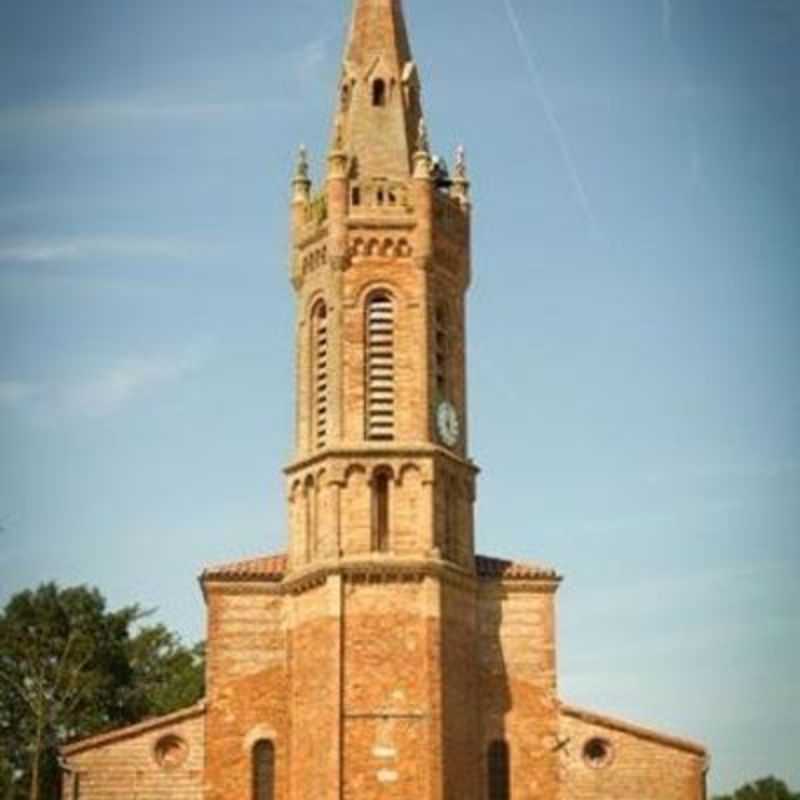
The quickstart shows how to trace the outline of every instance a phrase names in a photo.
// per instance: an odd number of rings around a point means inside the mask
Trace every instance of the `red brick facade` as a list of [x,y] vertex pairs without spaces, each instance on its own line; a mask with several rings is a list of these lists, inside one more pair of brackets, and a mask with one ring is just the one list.
[[452,177],[444,173],[430,153],[418,85],[399,0],[357,0],[340,83],[325,181],[314,193],[303,153],[293,182],[291,279],[297,307],[296,455],[287,469],[288,553],[207,569],[201,580],[208,613],[207,698],[202,707],[65,748],[67,797],[94,800],[184,798],[215,800],[543,800],[594,799],[702,800],[703,748],[563,706],[557,695],[554,598],[560,579],[551,569],[475,556],[473,515],[478,471],[468,452],[464,299],[470,283],[470,195],[463,152],[458,152]]

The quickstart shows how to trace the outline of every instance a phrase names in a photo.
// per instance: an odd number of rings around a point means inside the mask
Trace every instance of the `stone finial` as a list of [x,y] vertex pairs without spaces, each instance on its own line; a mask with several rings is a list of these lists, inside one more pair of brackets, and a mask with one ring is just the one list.
[[454,172],[454,176],[457,181],[463,181],[467,180],[467,170],[465,149],[463,145],[459,145],[456,150]]
[[309,170],[308,151],[304,145],[300,145],[298,155],[294,179],[296,181],[309,181]]
[[334,130],[333,146],[333,150],[338,151],[342,151],[344,148],[344,134],[341,119],[337,119]]
[[456,159],[454,169],[454,175],[451,186],[451,195],[459,201],[464,209],[470,208],[470,184],[468,177],[465,150],[463,146],[459,145],[456,150]]
[[427,126],[424,117],[420,117],[416,147],[417,152],[429,154],[430,152],[430,147]]

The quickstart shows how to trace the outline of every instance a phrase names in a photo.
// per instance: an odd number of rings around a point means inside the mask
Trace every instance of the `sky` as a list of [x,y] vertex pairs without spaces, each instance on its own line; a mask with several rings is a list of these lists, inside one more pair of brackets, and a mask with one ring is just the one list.
[[[473,184],[474,232],[468,337],[471,451],[480,467],[476,536],[481,552],[553,564],[566,577],[558,596],[560,694],[571,702],[701,741],[712,751],[711,789],[718,792],[771,772],[800,789],[800,158],[800,4],[793,0],[405,0],[433,148],[448,158],[464,143]],[[204,607],[195,579],[205,565],[285,548],[282,467],[290,461],[293,433],[293,304],[287,266],[289,181],[298,144],[309,146],[318,176],[326,145],[348,12],[346,0],[192,0],[74,0],[70,3],[3,0],[0,57],[0,600],[43,581],[98,586],[112,607],[139,602],[190,642],[204,636]]]

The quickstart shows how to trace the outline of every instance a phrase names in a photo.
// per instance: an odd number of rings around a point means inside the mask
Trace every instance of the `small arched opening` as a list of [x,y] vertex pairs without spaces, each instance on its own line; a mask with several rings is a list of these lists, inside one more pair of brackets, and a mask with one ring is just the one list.
[[488,750],[488,800],[510,800],[510,760],[508,743],[504,740],[495,740],[490,743]]
[[274,744],[269,740],[264,739],[256,742],[252,749],[252,800],[275,800],[275,751]]
[[382,468],[375,472],[372,483],[372,551],[383,553],[388,552],[390,541],[389,531],[390,527],[390,491],[392,476],[388,469]]
[[386,105],[387,93],[387,88],[386,83],[383,79],[379,78],[374,80],[372,86],[372,105],[376,107],[382,107]]

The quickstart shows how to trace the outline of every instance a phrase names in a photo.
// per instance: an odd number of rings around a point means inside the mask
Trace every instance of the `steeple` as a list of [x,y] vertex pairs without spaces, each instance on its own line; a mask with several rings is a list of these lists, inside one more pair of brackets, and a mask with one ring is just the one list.
[[349,38],[346,46],[334,120],[333,150],[342,150],[348,157],[352,177],[380,177],[403,178],[410,176],[419,125],[422,117],[419,80],[411,52],[400,0],[355,0]]

